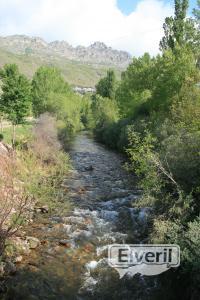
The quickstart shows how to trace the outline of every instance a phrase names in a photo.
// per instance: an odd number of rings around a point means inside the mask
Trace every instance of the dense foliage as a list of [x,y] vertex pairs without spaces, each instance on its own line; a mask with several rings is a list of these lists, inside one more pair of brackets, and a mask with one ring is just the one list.
[[[199,10],[200,2],[194,11],[195,19],[186,19],[188,4],[187,0],[175,0],[175,16],[166,19],[164,26],[164,36],[160,44],[163,53],[152,59],[148,53],[139,58],[134,58],[128,68],[122,75],[121,81],[117,85],[114,96],[111,103],[115,103],[115,110],[107,98],[101,98],[102,94],[101,89],[97,88],[97,93],[93,98],[93,110],[95,118],[95,133],[97,138],[113,148],[126,152],[130,160],[129,169],[135,172],[138,176],[140,186],[143,190],[143,197],[133,205],[146,206],[153,208],[152,232],[148,242],[167,243],[175,243],[180,245],[182,264],[175,276],[171,273],[165,275],[162,289],[168,289],[168,299],[175,299],[173,295],[179,295],[184,299],[197,299],[199,294],[200,278],[200,263],[199,258],[200,250],[200,201],[200,166],[199,162],[200,136],[200,84],[199,55],[200,51]],[[180,279],[188,285],[183,293],[178,283]],[[102,87],[103,79],[98,87]]]
[[20,73],[17,66],[13,64],[14,65],[5,65],[3,69],[0,72],[0,77],[2,81],[2,94],[0,98],[0,109],[3,114],[12,122],[13,126],[13,136],[12,141],[14,145],[15,142],[15,125],[21,124],[25,121],[25,117],[30,113],[31,103],[31,87],[30,83],[26,77]]
[[103,97],[113,99],[115,95],[116,83],[116,78],[115,74],[113,70],[109,70],[106,77],[101,79],[96,86],[96,90],[97,94],[98,94]]
[[[91,118],[90,114],[91,110],[91,99],[88,97],[83,97],[74,93],[68,83],[66,83],[59,70],[53,67],[43,66],[37,70],[31,82],[23,75],[19,73],[17,65],[5,65],[5,67],[1,69],[0,74],[2,81],[2,94],[0,98],[0,117],[11,121],[14,126],[24,123],[26,121],[26,117],[31,117],[32,115],[37,118],[43,113],[48,112],[56,118],[60,136],[66,143],[78,131],[85,127],[87,128],[91,126]],[[15,129],[13,132],[13,141],[15,138]]]
[[[32,81],[33,110],[35,117],[45,112],[48,112],[55,116],[58,121],[59,133],[61,138],[67,142],[68,142],[70,137],[85,126],[87,127],[87,115],[89,115],[89,111],[87,109],[89,100],[74,93],[71,88],[64,80],[59,70],[53,67],[48,67],[44,66],[39,68],[35,74]],[[85,117],[85,124],[83,125],[82,119],[84,120]]]

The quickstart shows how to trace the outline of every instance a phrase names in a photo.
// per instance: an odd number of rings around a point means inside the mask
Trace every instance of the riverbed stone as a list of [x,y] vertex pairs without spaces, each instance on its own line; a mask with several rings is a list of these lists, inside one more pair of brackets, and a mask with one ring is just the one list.
[[30,249],[34,249],[38,247],[40,244],[40,243],[39,239],[38,239],[34,237],[30,237],[30,236],[26,238],[28,242]]
[[66,247],[70,247],[70,244],[69,240],[65,239],[62,240],[61,241],[60,239],[59,244]]
[[34,211],[37,213],[43,213],[44,214],[49,212],[49,208],[46,204],[45,206],[37,207],[35,207]]
[[5,252],[6,256],[11,257],[9,256],[18,255],[28,255],[30,252],[30,248],[28,242],[28,241],[23,238],[19,237],[12,237],[7,240]]
[[0,265],[0,277],[2,277],[4,275],[5,271],[5,262],[1,262]]
[[23,259],[23,256],[17,256],[16,258],[15,256],[14,262],[17,263],[21,263]]

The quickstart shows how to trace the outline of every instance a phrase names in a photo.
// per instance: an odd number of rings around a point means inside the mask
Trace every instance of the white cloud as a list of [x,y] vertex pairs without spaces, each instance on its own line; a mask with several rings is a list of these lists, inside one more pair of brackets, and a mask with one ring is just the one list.
[[172,15],[173,11],[172,7],[160,0],[144,0],[140,1],[135,9],[131,14],[127,16],[122,13],[117,6],[117,0],[23,0],[0,0],[0,34],[4,35],[17,34],[37,35],[42,37],[49,41],[56,40],[65,40],[74,45],[88,45],[95,41],[101,41],[115,48],[129,51],[133,55],[140,55],[147,51],[153,54],[157,54],[159,41],[163,34],[162,25],[166,16]]

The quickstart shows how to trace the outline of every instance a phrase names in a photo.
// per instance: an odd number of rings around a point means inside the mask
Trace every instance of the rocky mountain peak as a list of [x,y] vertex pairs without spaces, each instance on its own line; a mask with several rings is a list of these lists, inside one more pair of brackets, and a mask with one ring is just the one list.
[[95,42],[89,46],[89,48],[94,49],[99,49],[97,50],[106,49],[109,47],[105,46],[107,45],[102,42],[96,41],[98,42]]
[[90,64],[94,64],[111,65],[121,67],[125,67],[129,64],[131,60],[131,56],[127,52],[115,50],[110,47],[108,47],[103,43],[98,41],[94,43],[88,47],[80,46],[74,47],[65,41],[55,41],[48,43],[43,39],[39,37],[31,37],[24,35],[14,35],[6,37],[0,37],[0,47],[8,51],[19,54],[34,55],[40,56],[44,58],[52,57],[60,57],[65,58],[69,60],[77,61]]

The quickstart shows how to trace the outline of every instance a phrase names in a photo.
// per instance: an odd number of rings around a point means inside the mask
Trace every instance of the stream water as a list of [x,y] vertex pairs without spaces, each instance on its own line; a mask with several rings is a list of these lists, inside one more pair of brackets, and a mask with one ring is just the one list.
[[147,210],[134,208],[133,203],[140,195],[140,191],[136,190],[135,178],[124,169],[124,158],[118,154],[105,148],[83,133],[76,137],[70,153],[74,169],[70,175],[63,183],[68,191],[69,196],[73,205],[73,210],[64,214],[38,218],[27,230],[30,235],[40,239],[41,245],[24,258],[17,271],[8,284],[8,291],[4,299],[37,300],[54,299],[58,300],[75,299],[79,300],[92,299],[148,299],[148,291],[156,284],[154,280],[145,281],[142,276],[138,275],[133,278],[127,275],[121,281],[117,272],[108,266],[106,256],[108,244],[117,243],[139,243],[145,241],[147,230],[146,220]]

